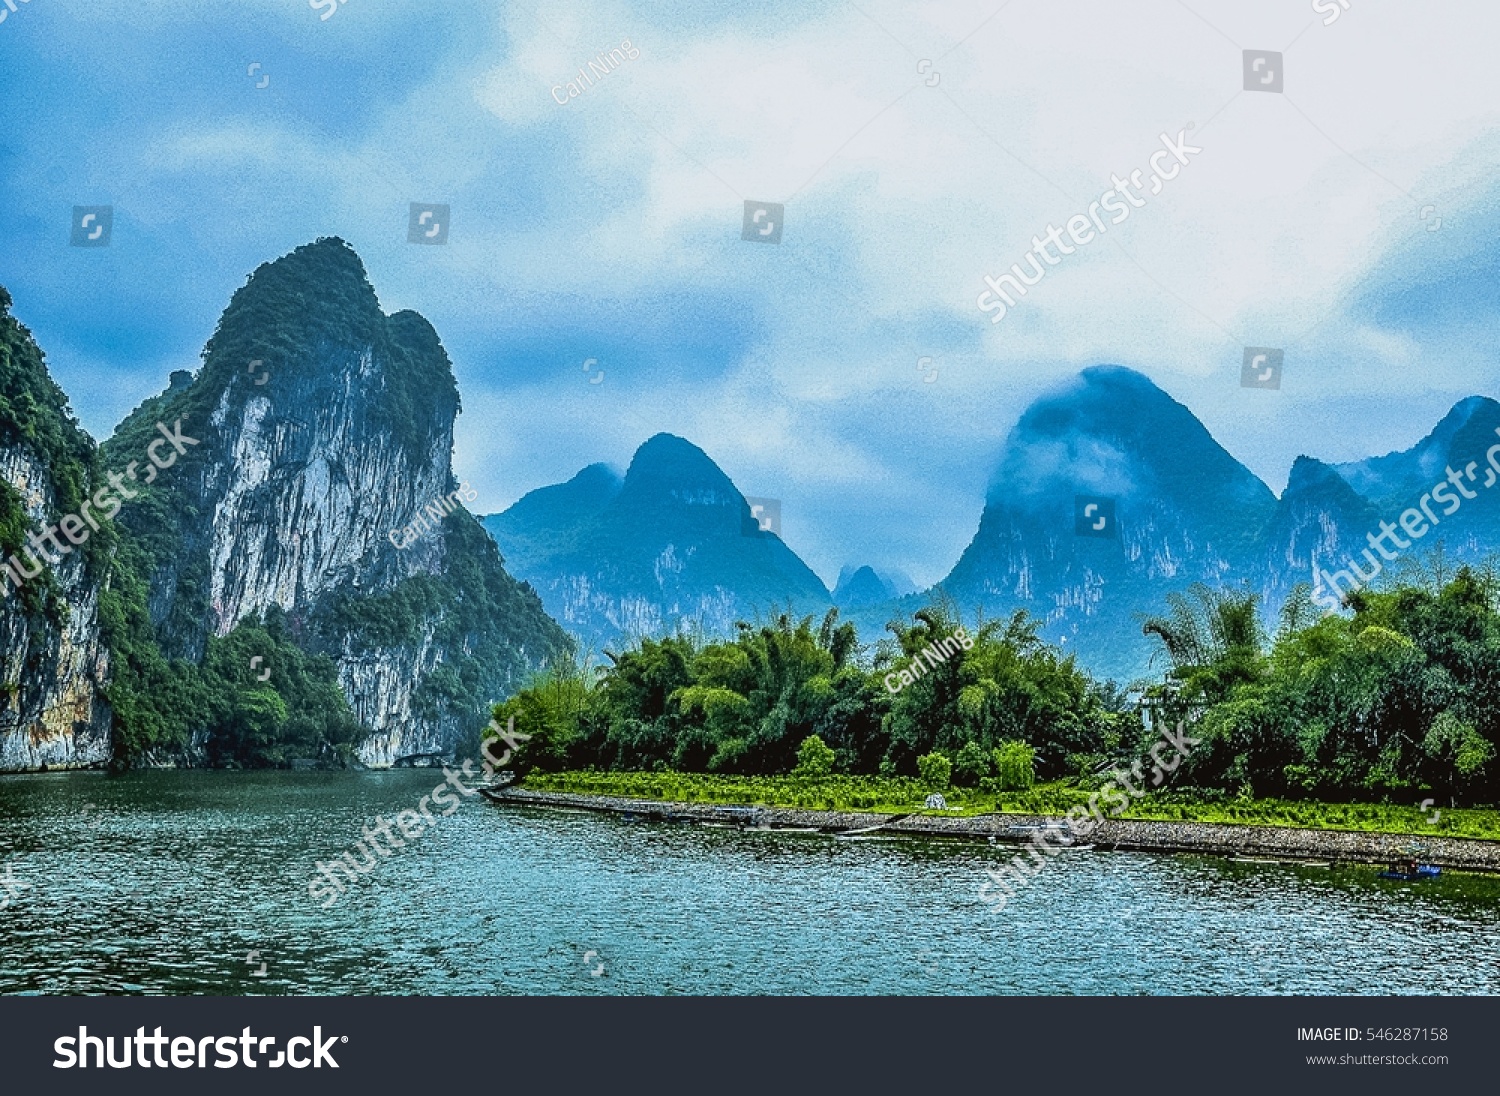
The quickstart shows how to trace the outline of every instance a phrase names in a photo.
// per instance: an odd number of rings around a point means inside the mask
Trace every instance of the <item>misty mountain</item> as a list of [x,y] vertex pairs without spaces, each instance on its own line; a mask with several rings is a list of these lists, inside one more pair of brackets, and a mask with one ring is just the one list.
[[1190,411],[1139,373],[1115,365],[1089,368],[1064,388],[1033,403],[1007,437],[975,537],[941,586],[966,612],[982,606],[988,617],[1023,607],[1045,623],[1044,633],[1098,672],[1127,675],[1141,670],[1149,650],[1135,614],[1160,611],[1163,593],[1202,581],[1211,585],[1237,584],[1251,577],[1257,542],[1278,504],[1272,491],[1218,444]]
[[874,569],[868,566],[853,568],[845,566],[841,571],[833,592],[833,601],[842,608],[871,605],[891,600],[899,596],[893,585],[880,577]]
[[587,646],[596,648],[682,626],[720,635],[730,633],[736,620],[752,620],[788,606],[801,613],[824,612],[832,602],[821,580],[771,531],[763,531],[742,494],[702,449],[665,432],[652,437],[638,449],[622,479],[604,465],[591,465],[566,482],[532,491],[505,511],[482,520],[494,537],[510,571],[535,587],[549,613]]
[[[1023,608],[1044,622],[1043,635],[1076,654],[1093,672],[1127,678],[1146,674],[1153,649],[1139,630],[1143,616],[1164,611],[1166,596],[1200,581],[1212,587],[1257,593],[1270,629],[1296,583],[1314,586],[1314,562],[1326,573],[1340,568],[1378,588],[1382,575],[1413,576],[1440,541],[1449,562],[1478,561],[1500,546],[1500,492],[1483,487],[1497,478],[1487,462],[1500,422],[1500,403],[1479,396],[1460,401],[1426,437],[1407,450],[1335,467],[1305,455],[1296,461],[1280,499],[1215,441],[1192,413],[1139,373],[1118,367],[1096,367],[1029,407],[1007,439],[977,533],[941,587],[969,612],[980,606],[989,616]],[[1386,554],[1370,548],[1370,535],[1380,536],[1382,524],[1420,517],[1424,498],[1439,527],[1388,545]],[[1458,487],[1438,489],[1451,469],[1475,498],[1460,500],[1450,517],[1432,498],[1459,498]],[[1347,571],[1351,558],[1363,571]]]
[[1312,569],[1315,559],[1323,570],[1368,546],[1367,534],[1379,531],[1380,510],[1355,491],[1334,467],[1304,455],[1295,461],[1287,485],[1263,537],[1264,549],[1256,561],[1259,586],[1266,610],[1277,610],[1297,583],[1314,584]]
[[[1098,675],[1128,680],[1146,675],[1155,647],[1141,633],[1143,617],[1166,610],[1166,597],[1196,584],[1257,593],[1269,628],[1296,584],[1314,585],[1313,562],[1326,571],[1344,569],[1351,558],[1370,573],[1363,554],[1384,521],[1395,523],[1453,469],[1476,496],[1450,517],[1437,507],[1440,524],[1397,562],[1377,556],[1385,575],[1410,574],[1441,538],[1449,560],[1479,560],[1500,544],[1500,491],[1486,493],[1487,455],[1500,425],[1500,403],[1479,396],[1463,400],[1424,438],[1408,450],[1337,466],[1306,456],[1297,459],[1281,498],[1219,444],[1191,411],[1138,372],[1116,366],[1094,367],[1029,406],[1004,441],[975,535],[944,582],[917,594],[903,577],[852,564],[841,571],[832,598],[868,643],[879,639],[887,622],[946,594],[968,618],[1026,610],[1042,623],[1042,634]],[[547,608],[572,632],[596,644],[692,621],[721,632],[751,609],[792,601],[805,612],[823,608],[829,600],[820,583],[776,537],[765,543],[743,536],[744,501],[710,459],[683,440],[660,434],[642,447],[624,478],[603,465],[590,465],[568,482],[532,492],[504,513],[485,519],[513,570],[537,587]]]

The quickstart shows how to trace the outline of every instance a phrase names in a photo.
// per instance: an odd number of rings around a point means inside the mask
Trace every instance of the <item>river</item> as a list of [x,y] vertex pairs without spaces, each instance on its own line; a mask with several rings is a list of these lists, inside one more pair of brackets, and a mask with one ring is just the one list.
[[983,870],[1015,850],[911,839],[857,840],[623,821],[609,816],[495,806],[478,797],[375,867],[326,910],[308,894],[317,861],[337,857],[358,840],[364,821],[414,807],[442,778],[432,769],[379,773],[62,773],[0,778],[0,993],[302,994],[1493,994],[1500,990],[1500,879],[1452,876],[1417,886],[1379,881],[1369,868],[1326,869],[1237,863],[1217,858],[1078,851],[1063,852],[1000,914],[991,913],[977,898]]

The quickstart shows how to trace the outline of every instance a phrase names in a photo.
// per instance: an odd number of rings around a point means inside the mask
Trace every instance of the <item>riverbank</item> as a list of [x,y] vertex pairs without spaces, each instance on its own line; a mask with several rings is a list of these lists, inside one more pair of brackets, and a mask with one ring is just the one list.
[[[1091,832],[1089,842],[1095,849],[1238,856],[1305,862],[1386,864],[1405,855],[1414,842],[1418,843],[1422,862],[1464,871],[1500,873],[1500,841],[1433,836],[1213,823],[1109,818]],[[877,813],[720,805],[540,791],[512,788],[486,794],[492,801],[504,805],[595,811],[652,820],[739,826],[749,829],[813,830],[831,834],[863,833],[1006,843],[1029,841],[1030,833],[1024,828],[1060,823],[1062,819],[1045,815],[1004,813],[958,816],[929,812],[900,815]]]
[[[749,805],[803,810],[846,811],[893,815],[922,814],[930,788],[916,778],[842,774],[811,778],[788,775],[757,775],[577,770],[528,774],[523,785],[529,790],[580,795],[720,805]],[[1414,796],[1405,803],[1334,802],[1159,793],[1137,799],[1116,816],[1125,820],[1264,826],[1275,829],[1346,831],[1402,835],[1423,840],[1432,837],[1461,838],[1500,841],[1500,809],[1476,807],[1434,809],[1435,801]],[[1098,791],[1065,778],[1014,791],[956,786],[943,789],[945,815],[976,816],[994,814],[1063,817],[1073,808],[1088,805]]]

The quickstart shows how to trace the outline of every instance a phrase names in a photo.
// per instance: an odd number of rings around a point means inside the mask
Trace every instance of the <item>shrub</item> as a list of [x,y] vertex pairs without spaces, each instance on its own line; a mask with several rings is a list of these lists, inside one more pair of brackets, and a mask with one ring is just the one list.
[[823,742],[821,738],[815,734],[809,736],[802,741],[798,751],[798,761],[793,775],[804,777],[821,778],[832,774],[835,752]]
[[989,776],[993,770],[992,756],[971,739],[958,752],[953,762],[954,782],[962,786],[969,787],[977,786],[983,778]]
[[948,758],[939,753],[934,752],[917,758],[919,779],[924,788],[935,790],[945,790],[951,785],[952,765]]
[[992,751],[999,787],[1005,791],[1030,789],[1035,781],[1033,748],[1024,742],[1012,741],[1003,744]]

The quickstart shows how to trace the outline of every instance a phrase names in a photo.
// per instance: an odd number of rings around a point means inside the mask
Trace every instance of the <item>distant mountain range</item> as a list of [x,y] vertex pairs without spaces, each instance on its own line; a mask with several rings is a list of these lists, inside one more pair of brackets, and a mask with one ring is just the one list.
[[883,603],[908,594],[916,592],[916,586],[907,576],[899,572],[877,571],[868,565],[857,567],[847,565],[841,569],[833,593],[833,601],[841,607],[850,608]]
[[[1427,532],[1405,552],[1412,565],[1441,539],[1448,560],[1478,561],[1500,546],[1500,492],[1482,490],[1486,455],[1500,426],[1500,403],[1479,396],[1461,400],[1427,437],[1409,450],[1340,466],[1300,457],[1280,498],[1213,439],[1193,413],[1135,370],[1099,365],[1028,407],[1006,440],[972,541],[938,587],[917,593],[901,578],[863,566],[845,567],[832,594],[777,535],[744,535],[750,507],[721,470],[698,447],[663,434],[641,446],[623,480],[604,465],[591,465],[566,483],[532,492],[503,513],[483,519],[512,572],[536,587],[548,612],[573,634],[596,646],[686,623],[716,634],[779,605],[810,613],[837,603],[867,641],[877,638],[887,622],[946,592],[967,615],[981,609],[988,618],[1024,609],[1043,622],[1043,634],[1098,674],[1127,679],[1147,673],[1152,649],[1140,628],[1143,615],[1164,611],[1166,595],[1198,583],[1259,593],[1268,614],[1277,613],[1296,583],[1312,584],[1314,561],[1327,575],[1346,569],[1348,559],[1371,572],[1362,554],[1384,521],[1394,523],[1447,475],[1477,463],[1476,497]],[[1375,556],[1388,569],[1407,565]],[[1333,605],[1327,583],[1317,590]]]
[[530,492],[505,512],[482,519],[499,545],[508,570],[536,588],[548,613],[591,650],[678,627],[700,628],[715,635],[731,632],[736,619],[752,619],[786,606],[800,613],[823,612],[832,604],[828,591],[813,571],[752,513],[751,506],[717,465],[699,448],[671,434],[657,434],[638,448],[623,478],[602,464],[588,465],[568,482]]

